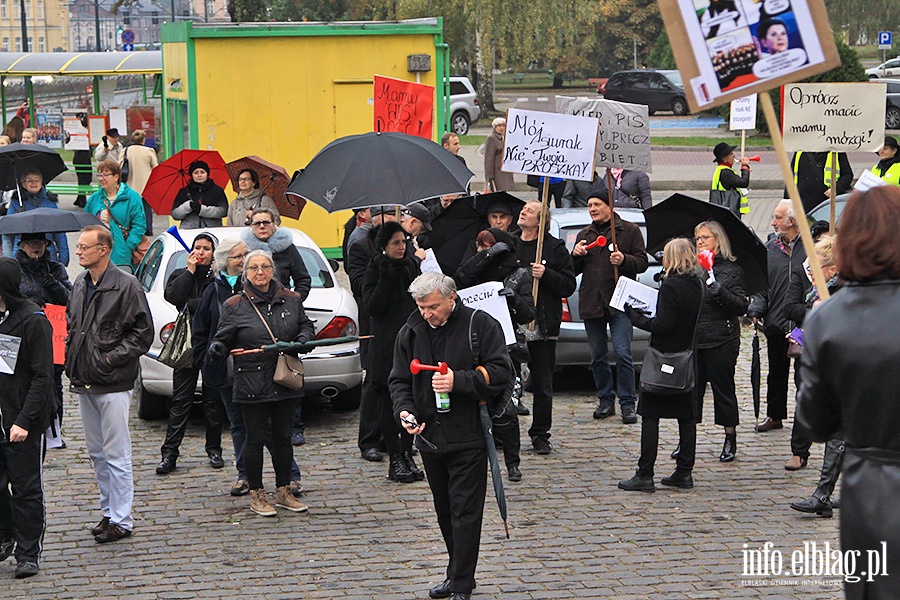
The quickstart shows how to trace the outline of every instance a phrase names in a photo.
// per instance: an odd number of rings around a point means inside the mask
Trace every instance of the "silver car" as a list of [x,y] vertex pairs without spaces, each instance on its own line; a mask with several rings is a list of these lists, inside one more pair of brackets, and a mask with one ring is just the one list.
[[476,93],[472,84],[467,77],[449,77],[450,92],[449,99],[450,103],[448,111],[451,116],[450,123],[450,130],[459,135],[467,135],[470,125],[479,119],[481,112]]

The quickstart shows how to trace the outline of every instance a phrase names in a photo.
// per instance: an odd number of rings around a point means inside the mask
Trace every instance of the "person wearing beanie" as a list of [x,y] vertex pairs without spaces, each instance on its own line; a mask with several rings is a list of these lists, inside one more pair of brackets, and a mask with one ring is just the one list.
[[171,212],[172,219],[181,221],[180,229],[190,229],[222,226],[222,218],[226,216],[228,209],[228,202],[224,190],[220,187],[209,177],[210,169],[207,163],[201,160],[196,160],[189,167],[191,181],[179,191],[175,198]]
[[878,163],[870,171],[891,185],[900,186],[900,147],[896,138],[892,136],[885,136],[884,146],[877,153],[880,159]]

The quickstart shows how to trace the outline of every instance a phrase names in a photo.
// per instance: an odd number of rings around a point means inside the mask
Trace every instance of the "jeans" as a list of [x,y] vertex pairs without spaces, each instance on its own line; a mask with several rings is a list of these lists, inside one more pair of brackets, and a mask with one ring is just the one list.
[[[247,474],[244,462],[244,453],[247,435],[246,423],[240,406],[233,402],[232,387],[227,387],[219,390],[225,410],[231,424],[230,430],[233,444],[238,479],[247,480]],[[301,481],[301,473],[297,462],[292,457],[291,476],[291,481]],[[271,455],[273,446],[271,432],[271,425],[268,424],[264,445]]]
[[111,522],[129,530],[133,528],[132,509],[134,489],[132,467],[132,446],[128,425],[131,390],[99,394],[85,393],[77,394],[79,400],[86,445],[91,458],[100,493],[100,507],[104,517],[109,517]]
[[9,443],[0,443],[0,483],[3,487],[3,491],[7,492],[7,484],[12,486],[12,499],[10,516],[14,531],[14,536],[2,536],[16,539],[15,557],[17,561],[39,561],[46,520],[44,497],[42,486],[42,452],[44,444],[42,432],[31,431],[23,442]]
[[295,399],[288,399],[268,402],[244,403],[240,405],[243,412],[247,435],[244,454],[244,461],[251,490],[263,489],[262,477],[263,461],[263,447],[270,423],[272,443],[270,450],[276,478],[276,487],[283,487],[290,483],[291,462],[293,455],[293,448],[291,441]]
[[[601,403],[614,404],[617,392],[621,406],[634,408],[636,401],[636,392],[635,373],[631,348],[633,333],[633,326],[629,318],[622,312],[611,309],[608,318],[585,319],[584,324],[590,348],[592,370],[598,398]],[[614,352],[616,356],[617,384],[614,392],[612,372],[608,362],[608,346],[607,323],[611,334]]]

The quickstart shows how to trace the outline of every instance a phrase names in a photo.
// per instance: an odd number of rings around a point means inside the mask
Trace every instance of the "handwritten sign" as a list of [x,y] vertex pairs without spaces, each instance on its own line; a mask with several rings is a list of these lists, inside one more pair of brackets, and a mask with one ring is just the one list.
[[732,101],[730,107],[730,130],[734,131],[739,130],[752,130],[756,128],[757,105],[757,95],[753,94]]
[[507,115],[507,130],[504,142],[503,171],[508,172],[550,176],[585,181],[589,181],[593,178],[595,148],[597,139],[598,121],[594,118],[536,111],[509,109]]
[[595,166],[619,168],[648,173],[652,172],[649,124],[649,111],[646,105],[632,104],[600,99],[556,96],[556,108],[558,113],[595,118],[599,120],[599,131],[595,156]]
[[374,75],[374,131],[379,132],[399,132],[431,140],[433,127],[434,87],[408,81]]
[[53,359],[54,364],[61,365],[65,363],[65,343],[67,335],[66,307],[52,304],[47,304],[44,308],[44,312],[50,322],[52,329],[52,337]]
[[506,299],[497,292],[503,288],[503,283],[492,281],[460,290],[456,293],[463,304],[470,308],[483,310],[492,316],[500,325],[503,331],[506,344],[510,345],[516,342],[515,334]]
[[884,114],[886,102],[886,86],[882,83],[823,83],[819,84],[793,84],[785,86],[783,95],[784,139],[786,150],[815,152],[834,151],[852,152],[861,151],[877,152],[884,142]]

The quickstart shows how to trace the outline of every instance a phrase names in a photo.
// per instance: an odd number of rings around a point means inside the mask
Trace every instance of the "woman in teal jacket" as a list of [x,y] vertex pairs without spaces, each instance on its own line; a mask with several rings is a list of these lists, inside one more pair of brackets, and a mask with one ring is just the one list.
[[117,161],[103,160],[97,167],[100,189],[88,199],[84,211],[93,214],[109,227],[113,238],[113,247],[111,253],[111,261],[117,265],[132,265],[132,251],[137,248],[146,232],[146,220],[141,196],[125,184],[120,182],[121,169]]

